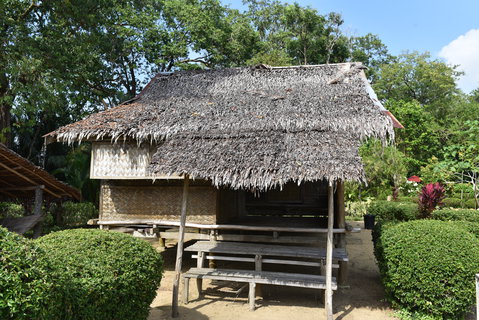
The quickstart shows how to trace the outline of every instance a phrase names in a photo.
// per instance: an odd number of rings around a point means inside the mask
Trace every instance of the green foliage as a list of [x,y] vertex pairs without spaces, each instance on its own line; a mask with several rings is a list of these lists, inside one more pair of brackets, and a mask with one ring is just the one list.
[[467,199],[453,198],[449,197],[451,198],[447,198],[443,201],[445,207],[456,208],[475,209],[476,209],[476,203],[474,199],[472,198]]
[[346,215],[347,215],[349,219],[357,220],[361,220],[362,219],[364,215],[368,213],[368,209],[373,200],[369,198],[364,201],[346,201],[345,203]]
[[397,198],[396,202],[407,203],[417,203],[417,196],[413,197],[414,196],[402,196]]
[[466,221],[479,223],[479,210],[463,209],[452,209],[442,208],[444,209],[437,210],[433,212],[432,217],[433,219],[445,221]]
[[464,205],[464,201],[458,198],[452,198],[448,197],[443,200],[444,206],[444,207],[457,208],[462,208]]
[[[333,13],[322,15],[312,8],[302,6],[297,3],[291,4],[273,0],[258,1],[254,0],[249,0],[244,3],[248,5],[248,9],[245,13],[250,19],[259,36],[259,51],[252,60],[265,64],[268,59],[274,65],[278,65],[282,61],[291,64],[318,64],[332,62],[344,62],[351,55],[348,45],[348,38],[341,32],[340,28],[344,21],[339,14]],[[279,59],[271,59],[275,57]]]
[[376,221],[407,221],[417,219],[419,213],[417,203],[408,202],[386,201],[375,201],[368,207],[368,213],[376,216]]
[[14,218],[23,216],[24,214],[24,209],[22,205],[16,203],[8,202],[0,202],[0,219],[10,217]]
[[438,319],[461,319],[470,309],[474,302],[475,296],[474,275],[479,269],[479,239],[467,231],[456,223],[431,220],[418,220],[396,224],[382,229],[375,243],[375,251],[383,283],[385,287],[388,299],[397,307],[402,308],[414,313],[426,315]]
[[65,181],[70,185],[80,190],[84,200],[97,203],[99,196],[99,180],[89,179],[91,158],[91,144],[84,143],[79,146],[70,150],[65,158],[63,155],[55,157],[50,157],[49,162],[56,161],[55,166],[60,168],[52,171],[52,174],[60,179]]
[[382,42],[377,35],[369,33],[364,36],[357,37],[353,37],[350,39],[351,47],[351,60],[361,62],[368,67],[367,74],[369,79],[373,82],[376,80],[381,65],[387,64],[393,60],[393,57],[389,54],[386,46]]
[[394,63],[383,65],[376,81],[374,88],[380,99],[392,99],[396,101],[405,101],[409,102],[416,101],[422,105],[430,107],[430,111],[436,118],[442,122],[446,121],[445,115],[449,106],[453,99],[459,92],[456,86],[456,79],[462,74],[439,59],[431,59],[431,55],[428,53],[419,54],[418,52],[400,54]]
[[462,193],[463,194],[469,194],[472,196],[474,191],[471,185],[472,184],[464,183],[455,183],[453,186],[453,192],[454,192],[456,197]]
[[475,236],[479,239],[479,224],[478,222],[462,221],[455,221],[455,222],[459,227],[463,228]]
[[54,303],[49,305],[49,313],[50,319],[126,319],[147,319],[149,312],[149,306],[155,295],[162,276],[162,258],[148,243],[125,234],[98,230],[92,230],[74,229],[52,233],[37,240],[37,244],[49,254],[44,257],[52,269],[48,279],[54,284],[51,292]]
[[[436,119],[425,109],[427,108],[416,101],[406,101],[389,99],[386,104],[386,108],[393,113],[398,120],[402,123],[405,128],[396,131],[396,144],[398,149],[406,155],[409,173],[418,173],[421,166],[425,165],[431,157],[438,155],[441,148],[441,144],[439,139],[439,135],[435,129]],[[436,180],[430,182],[436,182]]]
[[45,313],[46,306],[49,304],[51,284],[45,280],[47,277],[48,265],[41,259],[44,254],[32,241],[10,232],[0,226],[0,319],[23,320],[51,319]]
[[462,183],[469,182],[472,187],[475,201],[475,207],[479,207],[479,120],[471,120],[463,123],[463,125],[455,131],[453,143],[452,143],[444,148],[444,160],[436,164],[436,170],[448,175],[453,176]]
[[394,190],[399,191],[399,186],[406,180],[407,168],[405,164],[405,156],[393,146],[383,146],[379,140],[371,139],[360,148],[360,154],[363,160],[368,184],[368,195],[377,198],[386,198],[387,195],[393,194]]
[[82,202],[78,203],[72,202],[64,202],[61,206],[60,211],[62,222],[62,227],[70,227],[85,226],[89,219],[98,218],[98,210],[93,203],[87,202]]

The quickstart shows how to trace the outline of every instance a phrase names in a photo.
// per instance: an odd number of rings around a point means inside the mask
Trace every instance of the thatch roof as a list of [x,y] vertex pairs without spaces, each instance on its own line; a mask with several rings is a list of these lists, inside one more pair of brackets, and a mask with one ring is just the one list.
[[158,74],[136,98],[110,110],[92,115],[81,121],[66,126],[48,134],[46,138],[70,143],[82,140],[126,139],[141,142],[150,141],[160,145],[150,167],[151,172],[187,173],[194,177],[210,179],[217,185],[227,185],[237,188],[249,188],[266,189],[293,180],[298,182],[325,179],[364,180],[364,175],[358,152],[360,140],[370,137],[376,137],[384,141],[393,137],[393,122],[376,98],[366,79],[361,64],[353,63],[327,65],[272,68],[267,67],[193,71],[185,71],[169,74]]
[[50,199],[71,198],[81,200],[81,194],[78,190],[60,181],[41,168],[36,166],[32,163],[0,143],[0,198],[7,199],[17,199],[32,198],[36,187],[41,186],[45,192],[45,198]]

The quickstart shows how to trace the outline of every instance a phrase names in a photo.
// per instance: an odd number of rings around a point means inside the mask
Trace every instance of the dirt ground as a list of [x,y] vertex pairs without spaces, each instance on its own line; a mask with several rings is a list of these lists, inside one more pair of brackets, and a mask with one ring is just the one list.
[[[205,280],[203,286],[205,290],[204,295],[201,299],[197,299],[196,287],[194,279],[190,285],[190,302],[186,306],[180,302],[178,319],[199,320],[226,320],[230,319],[241,320],[266,320],[325,319],[324,301],[320,297],[320,290],[274,286],[262,286],[263,299],[257,297],[257,309],[253,312],[248,311],[247,297],[248,289],[238,292],[242,285],[238,283],[222,282]],[[384,300],[384,292],[380,283],[378,270],[374,260],[370,230],[363,229],[360,233],[351,234],[347,236],[347,247],[350,260],[348,282],[350,287],[337,290],[333,296],[334,319],[341,320],[379,320],[396,319],[388,305]],[[150,320],[158,320],[171,319],[171,305],[176,247],[171,247],[162,252],[165,262],[165,274],[157,295],[151,306]],[[184,271],[195,263],[187,253],[184,263]],[[364,227],[358,222],[352,222],[353,226]],[[180,298],[184,286],[180,285]]]

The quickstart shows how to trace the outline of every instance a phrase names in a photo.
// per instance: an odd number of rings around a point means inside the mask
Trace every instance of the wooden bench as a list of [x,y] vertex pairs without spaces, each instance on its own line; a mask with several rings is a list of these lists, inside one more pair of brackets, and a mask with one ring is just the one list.
[[[254,271],[240,270],[234,270],[203,268],[191,268],[189,271],[183,274],[184,280],[184,304],[188,303],[189,283],[189,278],[219,280],[249,283],[249,293],[248,297],[249,305],[251,311],[255,310],[255,290],[256,284],[263,284],[287,286],[317,289],[326,289],[326,280],[324,276],[315,275],[277,272]],[[337,289],[336,279],[334,277],[332,286],[333,290]],[[201,295],[201,288],[198,287],[199,294]]]

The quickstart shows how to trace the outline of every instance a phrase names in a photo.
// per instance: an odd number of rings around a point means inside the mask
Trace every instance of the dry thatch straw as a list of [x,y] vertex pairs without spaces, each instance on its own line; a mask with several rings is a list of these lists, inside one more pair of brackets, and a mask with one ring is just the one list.
[[215,70],[187,71],[157,75],[135,99],[104,112],[94,114],[83,120],[61,128],[47,135],[47,138],[70,143],[83,140],[113,140],[123,139],[160,144],[150,167],[151,172],[187,173],[194,177],[211,179],[216,186],[229,185],[234,188],[246,188],[265,189],[282,185],[288,181],[308,181],[322,179],[363,180],[364,174],[358,153],[360,140],[373,136],[384,141],[394,136],[392,121],[374,97],[360,65],[356,63],[274,68],[242,68]]

